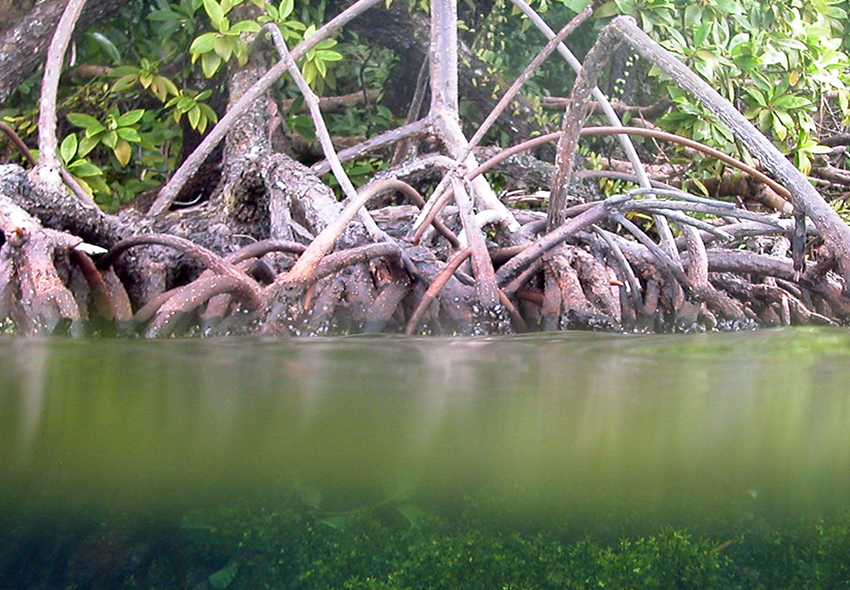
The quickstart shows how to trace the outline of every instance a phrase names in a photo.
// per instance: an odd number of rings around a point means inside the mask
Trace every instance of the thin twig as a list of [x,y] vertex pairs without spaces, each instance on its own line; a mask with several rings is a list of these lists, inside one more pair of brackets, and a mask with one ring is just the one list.
[[540,66],[565,39],[569,35],[591,16],[595,7],[593,2],[589,2],[585,8],[566,24],[556,36],[549,40],[545,47],[537,54],[522,73],[514,82],[487,116],[469,142],[461,161],[477,146],[498,118],[526,83]]
[[[428,119],[421,119],[412,123],[387,131],[353,146],[340,151],[337,155],[339,161],[344,162],[361,156],[366,153],[408,138],[412,136],[427,133],[431,123]],[[333,168],[327,159],[314,164],[311,168],[317,176],[327,174]]]
[[37,165],[37,161],[28,147],[13,128],[4,122],[0,120],[0,131],[6,134],[9,139],[15,146],[28,163],[30,167],[34,167]]

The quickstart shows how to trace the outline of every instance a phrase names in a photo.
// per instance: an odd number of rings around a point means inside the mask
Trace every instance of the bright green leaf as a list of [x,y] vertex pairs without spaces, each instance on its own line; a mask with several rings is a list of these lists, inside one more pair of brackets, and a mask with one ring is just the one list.
[[127,127],[133,125],[142,119],[145,113],[145,109],[136,109],[123,114],[118,118],[117,123],[118,127]]
[[136,83],[138,78],[136,74],[129,74],[131,75],[126,75],[118,79],[111,88],[111,93],[120,92],[128,89],[133,87]]
[[67,167],[68,171],[77,177],[84,178],[88,178],[102,175],[103,171],[98,167],[85,160],[76,160]]
[[100,142],[99,138],[88,137],[84,137],[79,143],[77,156],[80,158],[87,156]]
[[78,142],[76,134],[70,134],[61,142],[59,153],[61,160],[66,163],[71,162],[78,149]]
[[101,140],[102,143],[111,149],[115,148],[118,141],[118,136],[116,131],[110,131],[105,134]]
[[142,140],[141,137],[136,129],[124,127],[125,128],[120,128],[116,131],[119,137],[131,143],[141,143]]
[[191,126],[193,129],[197,129],[201,116],[201,112],[200,107],[196,105],[195,107],[188,111],[187,115]]
[[230,34],[237,34],[248,33],[255,34],[260,32],[261,28],[259,24],[253,21],[245,20],[233,25],[230,30]]
[[197,54],[203,54],[214,50],[215,42],[219,35],[216,33],[205,33],[194,40],[189,49],[190,53]]
[[203,0],[203,5],[213,25],[216,29],[220,29],[223,20],[225,16],[225,13],[220,5],[214,0]]

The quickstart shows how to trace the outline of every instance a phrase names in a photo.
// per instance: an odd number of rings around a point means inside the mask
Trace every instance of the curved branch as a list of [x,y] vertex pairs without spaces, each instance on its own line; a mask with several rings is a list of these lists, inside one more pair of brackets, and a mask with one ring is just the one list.
[[229,276],[239,280],[244,284],[246,289],[252,293],[254,308],[260,303],[260,287],[252,278],[229,262],[213,252],[187,239],[176,236],[164,234],[148,234],[127,239],[118,243],[98,261],[98,268],[106,268],[112,265],[120,255],[130,248],[141,245],[159,245],[176,249],[190,256],[219,275]]
[[333,222],[326,226],[324,230],[316,237],[290,271],[275,283],[296,283],[307,282],[315,271],[322,259],[333,247],[337,239],[357,213],[370,199],[385,192],[393,190],[401,190],[408,193],[417,191],[402,181],[394,179],[388,179],[376,182],[362,189],[337,217]]
[[609,211],[605,204],[598,203],[575,217],[567,221],[558,228],[542,237],[528,247],[521,253],[513,257],[497,271],[496,278],[499,286],[504,286],[517,276],[527,267],[544,254],[562,242],[582,229],[602,221],[609,215]]
[[472,252],[471,248],[466,248],[455,255],[455,256],[436,277],[420,300],[409,320],[405,330],[405,335],[411,335],[415,332],[425,313],[430,305],[445,285],[463,263],[471,256]]
[[86,0],[69,0],[63,13],[49,47],[44,72],[41,88],[41,96],[39,102],[39,119],[38,123],[39,139],[39,152],[42,165],[54,168],[60,167],[58,155],[56,100],[65,55],[76,25],[84,7]]
[[251,258],[260,258],[265,255],[272,252],[282,252],[298,254],[302,254],[308,247],[300,243],[284,240],[272,239],[268,239],[252,243],[243,247],[227,257],[227,261],[233,264],[237,264]]
[[[402,140],[412,136],[427,133],[432,122],[426,118],[387,131],[353,146],[340,151],[337,155],[339,161],[343,162],[351,160],[371,151]],[[332,167],[327,159],[313,165],[311,168],[316,175],[321,176],[331,171]]]
[[117,312],[107,285],[94,263],[88,255],[76,249],[70,250],[70,259],[79,268],[90,288],[98,314],[105,319],[111,321],[116,319],[119,315]]
[[162,306],[146,332],[146,337],[164,337],[169,335],[180,318],[193,311],[214,296],[226,293],[234,295],[250,307],[255,307],[255,295],[252,289],[237,277],[219,275],[196,281],[177,290]]
[[30,150],[13,128],[4,122],[0,120],[0,130],[4,133],[15,146],[28,163],[30,167],[34,167],[37,165],[37,161]]
[[402,254],[401,250],[397,245],[389,243],[379,243],[353,248],[328,255],[316,268],[312,275],[303,282],[302,286],[308,286],[329,275],[355,264],[367,262],[376,258],[383,257],[400,258]]

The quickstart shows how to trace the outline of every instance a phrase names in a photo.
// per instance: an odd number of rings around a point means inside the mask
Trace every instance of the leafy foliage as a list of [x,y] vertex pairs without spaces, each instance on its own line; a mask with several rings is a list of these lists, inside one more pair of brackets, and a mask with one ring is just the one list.
[[[159,184],[176,168],[186,132],[206,133],[223,111],[223,69],[247,63],[250,42],[264,24],[277,26],[290,47],[312,36],[327,17],[328,0],[134,0],[113,21],[101,22],[78,38],[77,63],[103,66],[109,72],[97,79],[76,79],[62,88],[60,111],[66,124],[60,131],[63,140],[75,133],[77,168],[91,174],[82,178],[101,204],[110,209]],[[824,134],[824,105],[834,105],[846,125],[850,120],[850,91],[846,88],[850,67],[844,32],[848,19],[844,0],[772,0],[752,5],[733,0],[607,0],[595,11],[596,21],[584,25],[568,39],[571,49],[581,57],[609,16],[631,14],[647,32],[697,71],[778,144],[805,174],[830,149],[818,143]],[[496,82],[495,87],[505,89],[542,46],[542,37],[507,0],[488,3],[460,2],[464,39],[487,67],[480,82]],[[300,63],[303,75],[319,94],[382,89],[395,58],[390,51],[369,46],[348,30],[341,37],[325,39],[309,50]],[[748,160],[728,129],[693,99],[656,71],[633,59],[627,61],[633,79],[639,80],[639,97],[669,97],[674,106],[656,124]],[[542,97],[568,94],[575,76],[561,59],[549,59],[523,91],[541,129],[558,127],[563,113],[542,108]],[[369,104],[329,117],[332,134],[347,137],[369,136],[397,123],[382,106]],[[0,116],[26,138],[34,134],[38,78],[23,83]],[[587,0],[534,0],[530,3],[557,29],[585,6]],[[672,148],[663,155],[686,164],[697,179],[703,171],[716,176],[714,164]],[[296,108],[285,114],[288,129],[313,142],[312,122]],[[386,163],[372,158],[348,165],[360,180]],[[477,106],[462,100],[464,122],[473,125],[483,115]],[[254,19],[239,20],[234,11],[242,4],[256,7]],[[277,93],[287,98],[298,97],[290,82],[278,83]],[[117,124],[123,115],[143,111],[144,117],[132,124]],[[494,128],[488,140],[504,144],[508,136]],[[428,2],[408,0],[410,9],[428,11]],[[610,80],[611,90],[619,90],[618,80]],[[607,138],[595,145],[614,145]]]
[[[820,0],[813,2],[790,2],[774,0],[750,5],[732,0],[711,0],[695,3],[678,0],[609,0],[596,11],[598,17],[626,14],[634,16],[649,34],[684,61],[741,110],[765,133],[773,137],[804,173],[810,171],[812,155],[830,151],[817,144],[816,113],[818,104],[830,93],[837,95],[845,117],[849,114],[847,84],[850,59],[842,50],[843,33],[847,17],[842,0]],[[659,122],[663,127],[730,152],[738,151],[730,132],[690,97],[670,83],[665,88],[677,107]],[[656,70],[649,72],[665,85]]]
[[[241,505],[193,511],[183,519],[182,555],[162,555],[160,572],[177,572],[182,565],[168,560],[201,562],[216,554],[226,565],[214,574],[216,582],[228,588],[277,588],[391,590],[422,588],[456,590],[488,588],[521,589],[669,589],[807,588],[820,589],[844,587],[850,580],[850,569],[845,558],[850,546],[848,515],[826,520],[759,521],[719,522],[711,533],[665,527],[639,532],[624,526],[604,534],[567,525],[541,527],[498,522],[477,511],[474,497],[458,513],[448,516],[410,502],[392,503],[326,515],[296,502],[272,510]],[[168,578],[159,581],[167,587]]]

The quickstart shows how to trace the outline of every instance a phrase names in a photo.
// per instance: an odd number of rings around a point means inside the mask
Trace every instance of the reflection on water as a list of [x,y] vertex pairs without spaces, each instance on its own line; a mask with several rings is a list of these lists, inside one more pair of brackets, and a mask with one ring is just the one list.
[[0,343],[0,513],[10,514],[37,500],[40,514],[61,516],[107,504],[145,512],[183,508],[195,502],[241,496],[272,497],[282,489],[294,489],[328,509],[414,490],[423,497],[448,499],[472,489],[509,499],[514,510],[564,514],[634,513],[700,519],[710,508],[744,502],[766,511],[823,513],[848,506],[850,483],[850,335],[845,331],[788,331],[688,336],[619,336],[583,334],[486,339],[345,338],[290,341],[245,340],[140,342],[7,339]]

